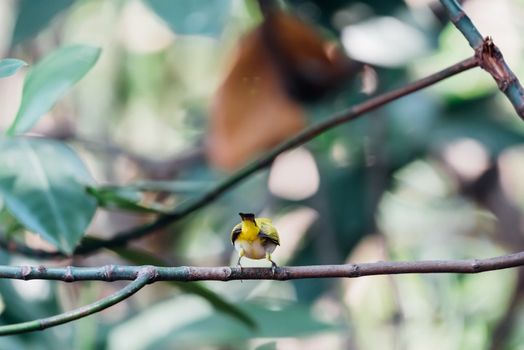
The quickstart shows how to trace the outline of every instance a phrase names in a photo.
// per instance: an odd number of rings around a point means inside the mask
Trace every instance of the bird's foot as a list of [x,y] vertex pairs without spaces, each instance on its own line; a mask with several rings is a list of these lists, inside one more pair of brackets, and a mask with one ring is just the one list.
[[272,265],[271,269],[273,277],[274,276],[275,276],[277,268],[278,268],[277,264],[275,262],[271,261]]
[[[244,273],[243,272],[243,268],[241,264],[239,263],[235,266],[240,269],[240,274]],[[243,281],[241,278],[240,282],[243,283]]]

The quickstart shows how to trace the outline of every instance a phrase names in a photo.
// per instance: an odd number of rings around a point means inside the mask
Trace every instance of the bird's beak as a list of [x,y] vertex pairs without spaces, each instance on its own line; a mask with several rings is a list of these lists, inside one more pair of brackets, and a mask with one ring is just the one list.
[[243,221],[246,220],[255,222],[254,221],[254,216],[255,218],[254,214],[248,213],[239,213],[239,215]]

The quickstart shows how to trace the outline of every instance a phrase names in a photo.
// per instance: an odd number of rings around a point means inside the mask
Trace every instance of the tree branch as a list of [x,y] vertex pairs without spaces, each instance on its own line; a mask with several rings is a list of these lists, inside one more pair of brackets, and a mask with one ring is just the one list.
[[[478,66],[478,57],[471,57],[431,75],[416,81],[403,87],[377,96],[343,111],[323,121],[304,130],[292,138],[282,143],[263,155],[257,160],[249,164],[221,182],[208,192],[185,205],[178,208],[172,213],[160,216],[155,221],[142,226],[118,233],[112,238],[108,240],[89,238],[85,239],[79,247],[75,250],[74,254],[88,254],[105,247],[109,248],[123,245],[132,240],[140,238],[165,227],[208,204],[252,174],[269,166],[278,155],[307,142],[322,133],[341,124],[354,120],[363,115],[386,104],[417,91],[432,85],[452,76]],[[38,258],[64,257],[62,253],[30,249],[21,245],[3,241],[1,245],[8,246],[11,251]]]
[[456,0],[439,0],[447,12],[448,16],[452,22],[468,41],[470,46],[474,49],[479,61],[480,66],[490,74],[495,80],[500,90],[505,94],[512,104],[520,118],[524,120],[524,91],[518,79],[506,63],[501,52],[490,37],[484,39],[471,20],[463,10]]
[[70,282],[95,280],[110,282],[118,280],[133,280],[130,284],[108,297],[88,305],[56,316],[0,327],[0,335],[6,335],[41,330],[82,318],[107,308],[131,296],[147,284],[159,281],[178,281],[183,282],[211,280],[225,281],[240,280],[285,280],[315,278],[354,278],[366,276],[420,273],[466,273],[470,274],[516,267],[524,265],[524,251],[504,256],[484,259],[456,260],[441,260],[410,262],[383,262],[337,265],[322,265],[287,267],[278,267],[274,273],[271,268],[208,267],[191,267],[187,266],[173,267],[151,266],[126,266],[110,265],[99,267],[76,267],[70,266],[58,268],[47,268],[43,266],[0,266],[0,279],[11,279],[30,280],[37,279]]
[[76,320],[87,316],[105,309],[118,303],[126,299],[148,284],[154,274],[153,270],[144,266],[138,270],[135,275],[133,281],[123,288],[115,293],[105,298],[88,305],[54,316],[16,324],[0,326],[0,336],[31,332],[32,331],[42,330]]
[[147,282],[166,281],[180,281],[184,282],[216,280],[221,281],[244,280],[285,280],[315,278],[355,278],[364,276],[421,273],[476,273],[524,266],[524,251],[513,254],[485,259],[455,260],[437,260],[406,262],[379,262],[355,264],[278,267],[274,273],[271,268],[207,267],[199,267],[183,266],[175,267],[153,266],[130,266],[110,265],[99,267],[76,267],[70,266],[58,268],[47,268],[43,266],[0,266],[0,278],[28,280],[39,279],[69,282],[94,280],[110,282],[118,280],[135,280],[140,273],[146,269],[151,274]]

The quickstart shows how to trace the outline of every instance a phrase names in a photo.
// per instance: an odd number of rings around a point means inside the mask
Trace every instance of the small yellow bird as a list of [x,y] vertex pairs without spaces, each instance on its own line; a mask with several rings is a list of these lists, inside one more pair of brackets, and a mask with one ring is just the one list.
[[265,258],[271,262],[273,273],[277,267],[276,263],[271,258],[271,254],[280,243],[278,233],[276,229],[273,225],[271,219],[267,218],[255,218],[255,215],[251,213],[239,213],[242,221],[234,227],[231,233],[231,241],[239,255],[237,265],[241,267],[240,260],[245,256],[252,259],[261,259]]

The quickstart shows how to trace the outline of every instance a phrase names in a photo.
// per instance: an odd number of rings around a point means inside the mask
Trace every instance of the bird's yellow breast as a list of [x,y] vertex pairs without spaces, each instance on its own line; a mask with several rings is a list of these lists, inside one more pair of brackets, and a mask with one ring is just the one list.
[[241,240],[245,241],[252,242],[259,239],[258,235],[260,231],[260,229],[254,222],[248,221],[243,221],[242,224],[241,228],[241,232],[237,238],[237,240]]

